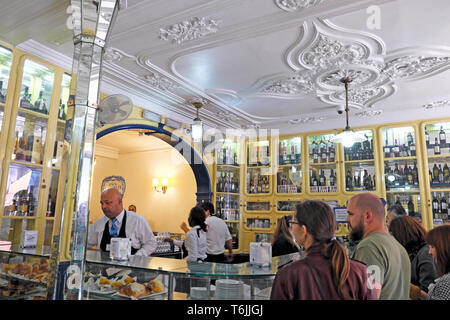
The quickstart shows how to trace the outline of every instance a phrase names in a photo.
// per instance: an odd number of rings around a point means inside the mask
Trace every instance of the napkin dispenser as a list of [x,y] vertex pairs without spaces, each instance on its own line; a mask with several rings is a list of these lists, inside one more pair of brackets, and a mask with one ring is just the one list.
[[110,259],[117,260],[127,260],[130,258],[131,254],[131,239],[129,238],[111,238],[110,247]]
[[272,247],[271,243],[265,242],[251,242],[250,245],[250,264],[252,265],[264,267],[266,266],[270,266],[272,262]]

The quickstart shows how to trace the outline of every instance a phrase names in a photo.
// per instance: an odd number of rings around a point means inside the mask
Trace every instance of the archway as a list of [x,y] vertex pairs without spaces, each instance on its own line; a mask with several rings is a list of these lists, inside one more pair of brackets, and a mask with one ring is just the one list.
[[182,143],[182,148],[177,149],[186,160],[190,166],[194,174],[197,186],[197,193],[196,191],[197,202],[207,201],[211,201],[211,183],[208,171],[201,157],[190,145],[180,138],[174,135],[170,132],[162,128],[162,125],[158,127],[140,124],[125,124],[108,128],[97,133],[96,140],[110,133],[117,131],[131,129],[144,129],[153,131],[152,135],[164,141],[173,147]]

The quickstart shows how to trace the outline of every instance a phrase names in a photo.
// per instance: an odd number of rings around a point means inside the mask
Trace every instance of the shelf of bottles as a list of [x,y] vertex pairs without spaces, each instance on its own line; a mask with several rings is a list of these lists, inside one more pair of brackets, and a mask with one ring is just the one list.
[[293,212],[291,213],[295,212],[296,205],[301,203],[301,201],[289,201],[291,200],[286,201],[282,200],[284,201],[277,201],[276,210],[276,211],[280,213]]
[[247,143],[247,152],[248,158],[247,158],[246,181],[246,194],[271,194],[271,179],[270,156],[270,144],[268,140],[262,140],[260,141],[252,141]]
[[416,218],[421,220],[421,198],[419,193],[389,193],[386,198],[387,206],[388,208],[394,204],[399,204],[404,208],[408,215]]
[[302,172],[301,167],[301,137],[291,137],[293,138],[284,139],[279,142],[279,153],[278,162],[277,181],[276,194],[292,194],[301,193]]
[[222,219],[228,221],[232,222],[239,223],[240,217],[240,209],[239,196],[230,194],[216,194],[216,215]]
[[0,132],[1,130],[4,116],[5,104],[9,78],[12,61],[13,56],[12,51],[4,47],[0,46]]
[[425,142],[427,150],[428,164],[428,173],[429,177],[432,202],[433,225],[438,225],[450,221],[447,205],[449,200],[450,190],[450,123],[441,123],[429,124],[425,126]]
[[246,223],[247,228],[252,229],[270,229],[271,227],[271,222],[270,218],[247,218]]
[[346,174],[345,179],[345,190],[349,192],[358,191],[372,191],[376,190],[375,164],[373,146],[373,131],[369,130],[357,131],[366,137],[366,140],[362,142],[356,142],[350,147],[344,147],[344,170]]
[[331,135],[313,136],[308,137],[309,167],[309,189],[311,193],[337,193],[336,163],[336,151],[335,144],[330,141],[334,136],[332,133]]
[[416,147],[413,127],[404,127],[402,128],[396,128],[384,129],[382,133],[383,139],[384,170],[386,191],[419,191],[419,178],[416,155]]

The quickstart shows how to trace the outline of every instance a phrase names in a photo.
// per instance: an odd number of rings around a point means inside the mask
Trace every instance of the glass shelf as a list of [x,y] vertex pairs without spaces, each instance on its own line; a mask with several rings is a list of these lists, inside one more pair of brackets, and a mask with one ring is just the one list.
[[42,169],[40,167],[30,166],[14,163],[10,163],[9,172],[4,208],[4,216],[36,216],[36,212],[38,201],[39,187]]
[[279,144],[279,148],[278,165],[281,166],[291,164],[301,164],[301,137],[292,137],[290,138],[280,140]]
[[26,60],[24,64],[24,68],[20,93],[19,107],[48,115],[49,111],[49,104],[51,100],[54,78],[54,74],[52,70],[31,60]]
[[217,169],[216,192],[225,193],[232,193],[239,194],[240,190],[240,184],[239,186],[240,176],[240,167],[222,166],[217,165]]
[[346,191],[350,192],[359,191],[372,191],[376,190],[375,175],[375,163],[372,159],[372,161],[365,161],[363,162],[359,161],[345,162],[345,170],[346,174],[345,181]]
[[47,119],[40,116],[21,111],[19,111],[16,122],[15,133],[15,141],[14,150],[12,156],[12,160],[23,161],[38,164],[42,164],[43,158],[43,152],[45,145],[45,141],[47,130]]
[[221,146],[220,150],[216,153],[216,157],[217,165],[222,165],[239,166],[240,162],[240,144],[238,141],[229,139],[224,139]]
[[417,165],[417,161],[414,159],[410,159],[408,160],[399,161],[395,160],[385,160],[384,164],[385,168],[385,179],[386,191],[396,191],[415,190],[419,190],[419,177]]
[[338,189],[337,187],[336,166],[337,166],[336,159],[336,153],[335,144],[330,141],[334,136],[332,133],[328,135],[314,136],[308,137],[308,147],[309,157],[308,155],[309,163],[309,175],[308,179],[309,191],[312,193],[336,193]]
[[291,201],[287,200],[289,201],[277,201],[276,211],[282,213],[291,212],[295,212],[296,205],[301,203],[301,201]]
[[246,211],[249,212],[270,212],[271,206],[270,201],[247,201],[246,204]]
[[270,229],[271,227],[271,222],[269,218],[247,218],[246,224],[247,228],[252,229]]
[[373,134],[372,130],[365,130],[361,131],[356,131],[365,136],[367,140],[363,142],[356,142],[353,146],[348,148],[344,146],[344,158],[346,162],[351,161],[365,161],[374,159],[373,138]]
[[292,194],[301,193],[302,173],[300,165],[291,165],[278,168],[277,177],[277,188],[276,190],[277,194]]
[[385,159],[392,158],[396,158],[415,157],[416,153],[415,132],[413,127],[402,127],[398,128],[391,128],[382,130],[383,144],[383,154]]
[[247,156],[248,154],[247,165],[248,167],[257,166],[270,166],[270,144],[268,140],[262,140],[260,141],[251,141],[247,143]]
[[269,167],[259,168],[255,168],[251,167],[247,168],[246,183],[246,194],[270,194],[271,190],[271,176]]

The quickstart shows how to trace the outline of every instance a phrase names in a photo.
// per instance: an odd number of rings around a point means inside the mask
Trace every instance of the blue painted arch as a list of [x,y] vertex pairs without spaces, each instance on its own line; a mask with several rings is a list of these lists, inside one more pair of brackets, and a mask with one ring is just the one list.
[[179,143],[183,144],[181,150],[177,149],[189,164],[194,174],[197,185],[197,190],[196,194],[197,198],[197,202],[207,201],[211,201],[211,180],[207,169],[201,157],[190,145],[180,138],[174,135],[170,132],[164,129],[162,123],[157,127],[140,124],[125,124],[108,128],[97,133],[96,138],[97,140],[110,133],[117,131],[131,129],[142,129],[154,131],[154,136],[164,141],[173,147]]

